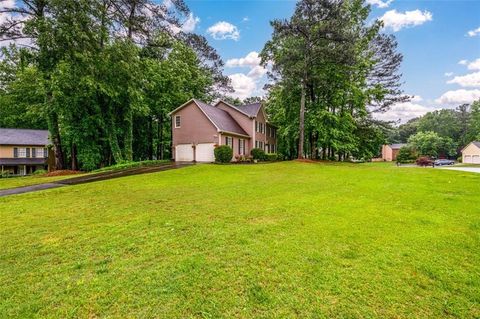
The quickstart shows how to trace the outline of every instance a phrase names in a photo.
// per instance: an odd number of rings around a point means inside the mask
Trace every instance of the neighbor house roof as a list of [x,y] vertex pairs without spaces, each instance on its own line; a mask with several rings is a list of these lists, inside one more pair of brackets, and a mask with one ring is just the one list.
[[395,149],[399,149],[405,146],[407,146],[407,144],[402,143],[398,143],[396,144],[390,144],[390,146],[389,144],[390,148]]
[[49,134],[47,130],[40,130],[20,129],[0,128],[0,145],[23,145],[44,146],[49,144]]
[[195,99],[193,100],[197,105],[216,127],[220,131],[228,133],[232,133],[241,135],[248,136],[248,135],[239,125],[228,112]]
[[474,141],[470,143],[465,146],[461,151],[462,152],[471,144],[472,144],[479,148],[480,150],[480,141]]

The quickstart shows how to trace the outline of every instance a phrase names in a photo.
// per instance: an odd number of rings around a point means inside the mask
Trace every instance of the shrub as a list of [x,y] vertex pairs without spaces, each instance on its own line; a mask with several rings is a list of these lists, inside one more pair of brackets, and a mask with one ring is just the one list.
[[264,151],[265,150],[263,150],[259,148],[254,148],[251,150],[251,154],[254,160],[259,160],[261,161],[266,159],[266,155]]
[[399,152],[397,156],[396,161],[399,163],[405,163],[414,162],[417,157],[413,148],[407,146],[403,146],[405,147],[400,148]]
[[43,169],[39,169],[37,170],[32,174],[35,175],[43,175],[49,173],[45,170]]
[[459,163],[462,163],[463,159],[462,155],[461,157],[460,155],[457,159],[458,164]]
[[233,151],[231,147],[227,145],[223,145],[215,148],[214,151],[215,161],[219,163],[229,163],[231,160],[233,155]]
[[266,156],[266,160],[269,161],[275,161],[279,160],[279,156],[277,154],[273,153],[270,153],[265,155]]
[[419,166],[429,166],[433,165],[433,161],[430,158],[423,156],[421,157],[420,157],[416,160],[416,164]]

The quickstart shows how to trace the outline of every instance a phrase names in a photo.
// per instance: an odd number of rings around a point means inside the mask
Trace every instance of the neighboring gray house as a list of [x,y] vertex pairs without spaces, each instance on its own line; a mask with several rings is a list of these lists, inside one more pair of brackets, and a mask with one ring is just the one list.
[[276,134],[276,128],[267,122],[264,108],[261,103],[257,103],[246,105],[236,106],[223,101],[220,101],[213,106],[195,99],[192,99],[171,112],[172,120],[172,150],[173,158],[178,161],[214,162],[214,148],[219,145],[228,145],[233,148],[233,156],[249,155],[252,148],[262,148],[268,153],[275,153],[277,149]]
[[47,130],[14,129],[4,128],[0,128],[0,172],[3,174],[8,173],[18,175],[25,175],[33,173],[35,170],[48,168],[48,151],[47,147],[49,143],[49,134]]

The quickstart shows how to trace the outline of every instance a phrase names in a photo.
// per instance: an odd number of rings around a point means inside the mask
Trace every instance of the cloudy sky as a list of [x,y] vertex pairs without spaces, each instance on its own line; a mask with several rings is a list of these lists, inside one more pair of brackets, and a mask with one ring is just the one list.
[[[472,0],[441,0],[425,1],[403,0],[367,0],[373,7],[371,19],[383,19],[385,26],[385,32],[394,33],[398,40],[400,52],[404,54],[402,69],[405,93],[416,97],[410,102],[395,106],[388,112],[377,117],[384,119],[404,121],[438,108],[453,108],[462,103],[467,103],[480,98],[480,1]],[[230,0],[226,1],[208,0],[185,0],[193,12],[187,21],[188,29],[205,35],[222,56],[226,63],[225,71],[230,77],[235,90],[234,96],[241,98],[263,94],[262,87],[266,80],[265,70],[259,66],[258,54],[272,33],[269,21],[276,18],[289,18],[294,11],[295,0],[266,0],[250,1]]]
[[[366,0],[373,8],[370,19],[380,19],[384,21],[385,32],[392,33],[398,38],[400,52],[405,56],[402,70],[405,93],[415,97],[409,102],[394,106],[386,113],[377,115],[378,118],[405,122],[409,119],[439,108],[453,108],[463,103],[468,103],[480,98],[480,0]],[[263,96],[262,88],[266,81],[266,70],[259,66],[258,54],[269,39],[272,31],[269,22],[276,18],[288,18],[292,15],[296,0],[185,0],[191,10],[191,14],[185,19],[182,29],[186,32],[194,32],[205,35],[212,46],[216,48],[226,63],[225,72],[231,79],[235,91],[233,95],[242,99],[249,96]],[[15,0],[0,0],[0,6],[12,7],[16,4]],[[0,13],[0,22],[7,17]]]

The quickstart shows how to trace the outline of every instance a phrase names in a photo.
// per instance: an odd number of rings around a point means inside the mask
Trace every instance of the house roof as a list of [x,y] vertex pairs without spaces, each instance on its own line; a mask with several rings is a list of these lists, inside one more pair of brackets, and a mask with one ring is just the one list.
[[0,145],[23,145],[44,146],[49,144],[49,134],[47,130],[38,130],[22,129],[0,128]]
[[211,122],[216,126],[218,130],[223,132],[237,134],[245,136],[249,136],[248,135],[233,118],[229,113],[223,110],[205,103],[201,101],[194,99],[195,104],[199,107]]
[[257,116],[259,111],[261,107],[262,106],[260,102],[244,105],[233,105],[229,103],[222,100],[215,105],[218,105],[218,103],[222,102],[234,109],[235,109],[247,116],[252,118]]
[[0,161],[0,165],[44,165],[47,163],[47,159],[43,158],[1,158]]
[[391,144],[390,145],[389,144],[390,148],[395,149],[399,149],[405,146],[407,146],[407,144],[403,143],[398,143],[396,144]]

